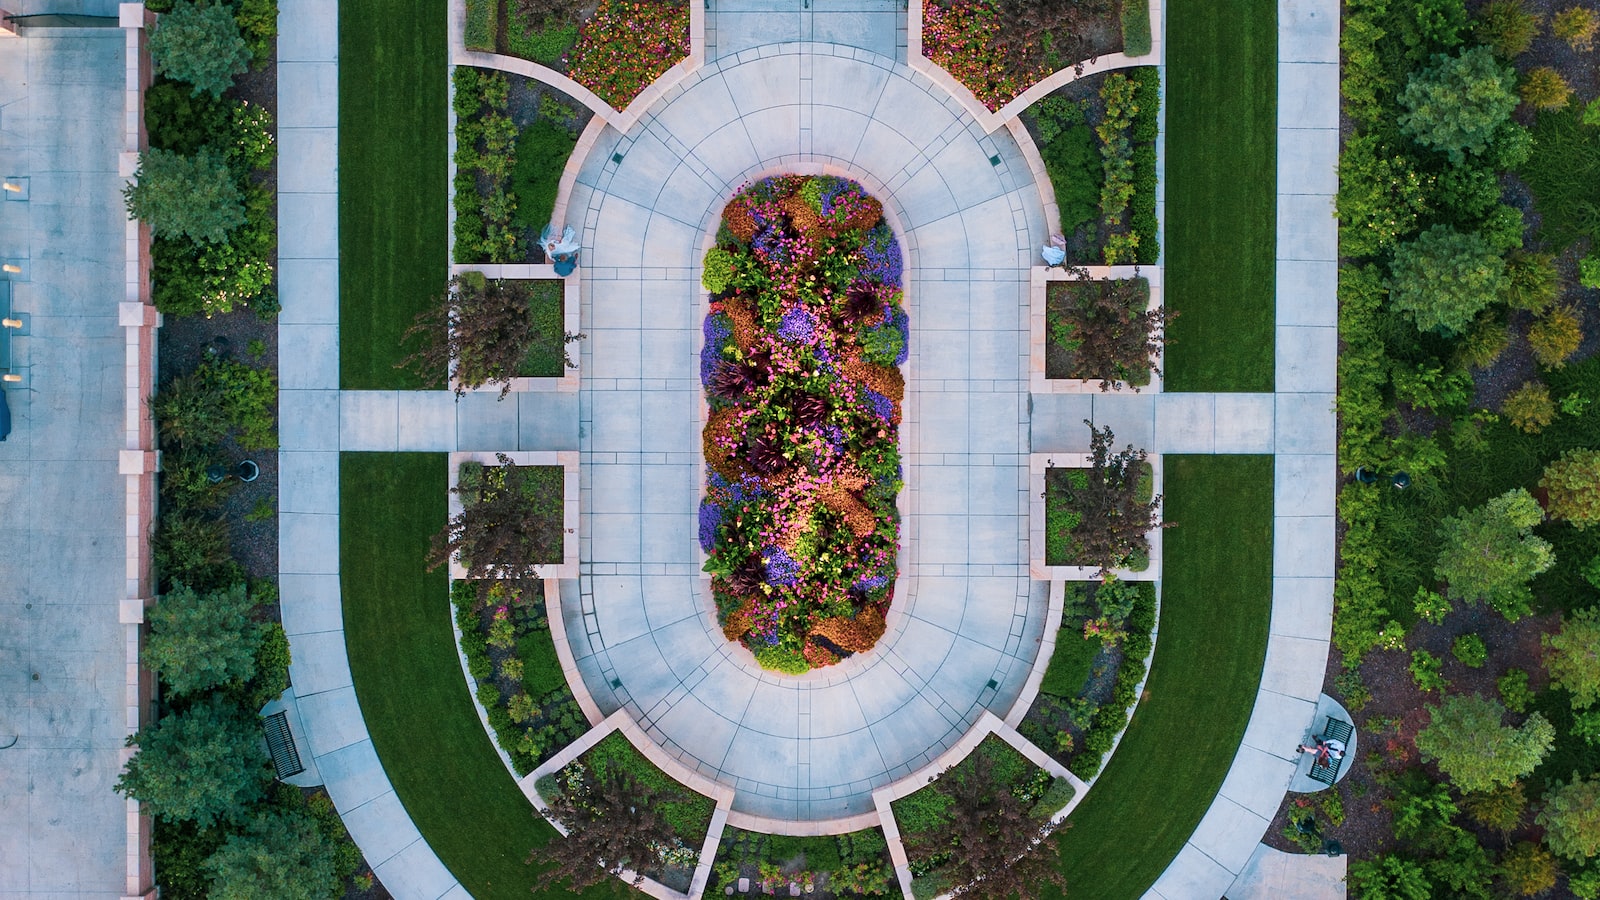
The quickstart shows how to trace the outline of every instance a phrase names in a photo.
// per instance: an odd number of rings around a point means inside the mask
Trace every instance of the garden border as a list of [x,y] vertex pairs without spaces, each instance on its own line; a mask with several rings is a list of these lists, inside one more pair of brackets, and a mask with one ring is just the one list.
[[[1035,580],[1099,581],[1099,568],[1092,566],[1054,566],[1045,564],[1045,478],[1047,468],[1088,468],[1092,457],[1087,453],[1036,453],[1029,454],[1029,573]],[[1162,526],[1148,531],[1150,566],[1142,571],[1119,568],[1110,571],[1120,581],[1160,581],[1162,577]],[[1153,470],[1153,489],[1155,497],[1160,497],[1163,480],[1162,453],[1147,451],[1147,459]],[[1164,514],[1163,504],[1157,503],[1158,516]]]
[[[516,780],[519,787],[541,816],[564,837],[568,831],[549,814],[548,805],[537,789],[537,779],[557,771],[592,748],[611,733],[620,731],[630,744],[665,774],[689,788],[713,800],[715,806],[688,893],[678,892],[645,877],[636,888],[659,900],[697,900],[703,895],[720,843],[721,836],[728,821],[734,790],[720,785],[690,769],[663,751],[643,733],[626,709],[618,709],[526,776]],[[625,881],[632,881],[633,871],[625,869],[618,877]]]
[[[581,332],[581,268],[575,268],[571,274],[563,276],[556,273],[553,264],[460,264],[452,263],[448,268],[452,277],[469,272],[478,272],[488,279],[515,281],[561,280],[564,286],[563,305],[563,327],[565,334],[575,335]],[[581,369],[569,367],[558,377],[514,377],[509,380],[509,393],[534,392],[575,392],[580,389]],[[461,387],[451,372],[447,387],[453,391],[464,390],[470,392],[497,393],[501,392],[501,383],[488,383],[475,387]]]
[[996,111],[991,111],[963,84],[922,52],[923,10],[926,0],[911,0],[907,5],[907,64],[909,68],[929,78],[962,104],[973,119],[989,133],[1018,118],[1021,112],[1038,99],[1073,81],[1106,71],[1148,65],[1162,66],[1164,39],[1164,0],[1149,0],[1152,47],[1148,54],[1133,56],[1120,52],[1092,58],[1058,70],[1028,88]]
[[1162,391],[1162,376],[1159,371],[1164,359],[1164,346],[1150,357],[1152,367],[1150,384],[1142,388],[1124,384],[1107,386],[1102,380],[1049,378],[1046,374],[1046,357],[1049,338],[1046,325],[1048,284],[1052,282],[1074,282],[1146,278],[1150,291],[1147,311],[1163,308],[1162,267],[1157,265],[1081,266],[1072,267],[1088,272],[1088,280],[1071,277],[1072,269],[1048,266],[1034,266],[1031,271],[1029,353],[1030,379],[1029,389],[1031,394],[1059,394],[1112,393],[1117,394],[1158,393]]
[[[460,464],[469,460],[496,467],[499,463],[498,456],[503,453],[513,464],[521,466],[561,466],[563,470],[563,559],[562,563],[536,565],[532,567],[537,576],[545,580],[578,577],[579,485],[579,451],[514,451],[452,451],[447,454],[449,497],[449,519],[462,513],[462,506],[455,491],[458,485]],[[448,564],[450,580],[469,580],[466,570],[453,553]]]

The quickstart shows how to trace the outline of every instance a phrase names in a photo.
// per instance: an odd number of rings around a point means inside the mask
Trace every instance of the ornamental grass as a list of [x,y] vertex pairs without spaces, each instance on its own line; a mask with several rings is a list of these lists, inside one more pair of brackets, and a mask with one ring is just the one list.
[[699,514],[699,533],[724,635],[750,648],[764,667],[795,674],[872,649],[883,632],[897,572],[899,521],[896,500],[903,481],[897,440],[905,386],[899,367],[908,356],[908,318],[902,306],[902,250],[877,201],[852,180],[784,174],[743,187],[725,208],[717,245],[706,255],[703,282],[712,295],[704,326],[701,375],[709,410],[702,440],[708,476]]

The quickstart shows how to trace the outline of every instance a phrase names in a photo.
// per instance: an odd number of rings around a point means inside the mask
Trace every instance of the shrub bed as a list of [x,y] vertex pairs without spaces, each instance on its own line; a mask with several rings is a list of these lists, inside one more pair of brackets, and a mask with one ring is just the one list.
[[1133,279],[1047,283],[1046,304],[1046,378],[1101,380],[1105,389],[1124,383],[1136,388],[1150,384],[1155,368],[1150,358],[1160,351],[1164,316],[1161,311],[1149,311],[1149,282],[1142,277]]
[[468,671],[477,684],[476,695],[487,714],[498,744],[509,756],[518,775],[525,775],[586,731],[587,723],[564,677],[550,633],[542,592],[529,587],[496,582],[485,589],[471,581],[453,582],[451,594],[461,646],[468,663]]
[[[490,10],[475,13],[483,22],[468,33],[480,43],[467,45],[524,58],[564,73],[620,111],[645,88],[688,54],[690,47],[688,4],[671,0],[602,0],[593,8],[576,0],[506,0],[506,18],[502,24]],[[476,0],[469,4],[469,26],[474,4],[497,7],[497,0]]]
[[561,177],[583,124],[591,116],[550,88],[516,75],[458,66],[453,72],[456,131],[454,202],[456,212],[453,256],[455,263],[543,261],[543,253],[534,237],[550,221]]
[[[1045,523],[1045,564],[1052,566],[1094,566],[1142,571],[1150,566],[1147,530],[1154,525],[1155,503],[1153,470],[1142,452],[1129,449],[1109,456],[1104,464],[1090,468],[1053,467],[1046,470]],[[1105,430],[1106,444],[1108,450],[1110,433]]]
[[[953,783],[971,777],[978,756],[986,757],[991,763],[994,781],[1030,810],[1033,817],[1041,820],[1063,807],[1073,797],[1073,788],[1065,778],[1053,778],[1000,738],[990,735],[967,757],[926,786],[891,803],[896,823],[907,845],[939,846],[938,836],[950,822],[953,800],[950,790]],[[960,885],[954,885],[945,869],[953,849],[932,853],[925,849],[912,856],[913,890],[917,898],[931,898]]]
[[[1074,0],[1022,10],[976,0],[942,0],[925,4],[923,12],[923,53],[963,84],[990,110],[997,110],[1043,78],[1062,68],[1121,49],[1125,30],[1131,25],[1137,43],[1138,14],[1118,25],[1125,13],[1119,0]],[[1146,10],[1144,45],[1148,52],[1149,27]]]
[[1090,264],[1154,264],[1160,259],[1159,222],[1156,213],[1157,196],[1156,139],[1159,133],[1160,75],[1156,67],[1139,67],[1106,75],[1094,91],[1092,80],[1074,83],[1030,106],[1024,117],[1038,145],[1057,199],[1061,233],[1067,240],[1068,259]]
[[724,831],[708,892],[736,886],[739,878],[749,878],[753,892],[786,894],[790,884],[799,885],[805,894],[821,900],[891,896],[899,890],[883,833],[878,827],[839,835],[808,837],[764,834],[728,827]]
[[775,176],[746,187],[726,206],[716,247],[706,254],[703,281],[712,296],[704,327],[701,373],[710,412],[702,435],[708,482],[700,510],[700,535],[725,636],[745,643],[768,669],[798,673],[871,648],[882,634],[894,587],[899,520],[896,500],[902,481],[897,437],[905,381],[898,368],[908,355],[908,319],[900,304],[902,259],[899,245],[877,202],[853,182],[833,177]]
[[658,799],[656,806],[674,834],[678,846],[660,850],[661,865],[657,868],[643,867],[645,875],[675,890],[686,892],[709,828],[715,805],[711,799],[691,790],[668,775],[643,756],[620,732],[613,732],[579,758],[555,773],[541,777],[538,784],[541,795],[549,799],[560,794],[588,791],[595,784],[606,779],[614,768],[622,770],[635,784],[654,793]]
[[1156,594],[1154,582],[1110,582],[1102,583],[1068,582],[1062,627],[1040,691],[1019,730],[1034,743],[1050,753],[1086,781],[1099,773],[1105,755],[1129,721],[1129,711],[1138,698],[1137,687],[1145,676],[1156,620]]

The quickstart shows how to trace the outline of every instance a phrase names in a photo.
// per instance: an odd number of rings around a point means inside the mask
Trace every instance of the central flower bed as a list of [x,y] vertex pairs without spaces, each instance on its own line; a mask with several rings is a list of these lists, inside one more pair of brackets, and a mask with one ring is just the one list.
[[699,534],[724,635],[749,647],[764,668],[796,674],[872,648],[882,635],[897,571],[899,523],[896,499],[902,483],[898,436],[909,333],[903,306],[901,249],[877,202],[852,180],[784,174],[743,187],[724,209],[716,247],[705,256],[703,283],[712,296],[704,327],[701,374],[709,411],[702,438],[708,478],[699,516]]

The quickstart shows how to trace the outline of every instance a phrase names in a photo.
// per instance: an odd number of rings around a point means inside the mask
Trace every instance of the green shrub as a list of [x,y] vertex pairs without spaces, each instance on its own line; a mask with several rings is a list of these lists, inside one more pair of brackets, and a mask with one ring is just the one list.
[[612,766],[619,767],[631,775],[636,783],[655,790],[662,797],[673,796],[659,804],[662,816],[681,840],[688,846],[697,846],[704,841],[712,816],[714,804],[709,798],[689,790],[658,768],[629,743],[621,733],[617,732],[607,736],[580,758],[591,769],[596,779],[604,779]]
[[1509,889],[1517,896],[1527,897],[1545,893],[1555,886],[1558,873],[1557,863],[1552,855],[1537,843],[1522,841],[1508,849],[1501,860],[1500,869]]
[[1573,773],[1572,780],[1545,794],[1545,808],[1536,817],[1536,822],[1546,828],[1545,841],[1552,851],[1565,858],[1577,861],[1590,859],[1600,853],[1600,778],[1582,778]]
[[1488,47],[1473,47],[1456,56],[1436,56],[1431,67],[1414,72],[1398,99],[1403,111],[1399,119],[1402,130],[1422,144],[1446,154],[1453,163],[1462,163],[1468,154],[1477,155],[1487,150],[1497,129],[1508,120],[1517,103],[1514,73],[1495,59]]
[[784,674],[802,674],[812,668],[800,651],[788,649],[780,646],[760,648],[755,653],[756,661],[762,668]]
[[1557,13],[1552,19],[1551,28],[1552,34],[1566,42],[1573,50],[1587,52],[1592,48],[1594,38],[1600,30],[1600,14],[1582,7],[1574,6]]
[[468,49],[489,52],[496,52],[496,40],[499,28],[499,0],[466,0],[466,18],[463,36],[465,45]]
[[1414,651],[1408,668],[1418,689],[1426,692],[1441,691],[1447,687],[1448,683],[1442,675],[1442,660],[1428,651],[1419,649]]
[[1041,692],[1066,698],[1077,697],[1087,681],[1096,658],[1102,650],[1101,642],[1094,638],[1085,638],[1078,627],[1066,626],[1058,632],[1055,648],[1040,687]]
[[1590,288],[1600,288],[1600,256],[1592,253],[1579,261],[1580,282],[1583,287]]
[[278,10],[276,0],[233,0],[235,20],[255,62],[261,64],[272,58],[276,47]]
[[1569,357],[1577,351],[1583,340],[1583,331],[1579,308],[1571,306],[1558,306],[1548,312],[1531,326],[1528,333],[1529,343],[1539,364],[1547,368],[1562,368]]
[[1486,369],[1494,365],[1510,343],[1510,334],[1506,325],[1495,316],[1481,316],[1473,327],[1457,344],[1457,358],[1461,364],[1475,368]]
[[248,708],[257,710],[276,699],[289,687],[290,646],[285,632],[281,625],[275,622],[263,623],[260,632],[260,637],[255,654],[255,676],[248,686],[246,703]]
[[243,583],[201,594],[178,582],[146,613],[150,631],[139,658],[145,667],[156,673],[173,697],[212,689],[233,681],[247,681],[256,674],[256,652],[261,627],[249,618],[255,606]]
[[1484,238],[1476,234],[1459,232],[1449,226],[1435,225],[1412,242],[1400,246],[1395,252],[1390,285],[1390,306],[1413,320],[1419,330],[1439,332],[1448,336],[1462,332],[1471,324],[1477,313],[1497,297],[1505,280],[1503,259]]
[[[1566,451],[1559,458],[1546,466],[1539,484],[1547,493],[1547,507],[1552,517],[1566,520],[1579,530],[1600,523],[1600,450],[1574,448]],[[1595,635],[1600,640],[1600,632]]]
[[232,311],[237,306],[250,305],[263,317],[279,308],[271,287],[276,250],[275,196],[263,188],[252,186],[245,193],[245,224],[229,233],[225,241],[196,245],[185,239],[157,239],[152,242],[152,298],[157,308],[166,314],[211,316]]
[[1590,607],[1564,617],[1561,630],[1553,635],[1546,635],[1541,639],[1546,651],[1546,664],[1554,683],[1570,692],[1573,709],[1584,709],[1600,701],[1600,608]]
[[226,579],[229,564],[233,562],[230,550],[230,532],[226,520],[193,513],[175,512],[161,516],[151,546],[155,567],[164,583],[180,582],[201,589],[213,589]]
[[556,66],[577,41],[578,27],[572,24],[555,25],[542,29],[524,29],[513,12],[512,22],[507,31],[509,48],[512,55],[528,59],[547,66]]
[[1144,56],[1152,51],[1152,30],[1148,4],[1143,0],[1125,0],[1122,4],[1121,17],[1124,51],[1129,56]]
[[1527,51],[1540,30],[1541,23],[1540,16],[1527,10],[1523,0],[1492,0],[1479,11],[1474,27],[1474,34],[1478,41],[1491,47],[1501,59],[1510,59]]
[[1528,686],[1528,672],[1514,668],[1509,670],[1496,681],[1497,689],[1504,705],[1511,711],[1518,714],[1526,713],[1535,696]]
[[1482,638],[1476,634],[1464,634],[1457,637],[1452,644],[1452,654],[1465,665],[1470,668],[1482,668],[1487,660],[1487,648]]
[[1536,109],[1546,110],[1560,108],[1566,105],[1573,92],[1564,78],[1554,69],[1548,66],[1539,66],[1527,72],[1519,89],[1522,100]]
[[1358,134],[1348,139],[1339,160],[1339,186],[1336,202],[1341,253],[1350,256],[1370,256],[1389,250],[1397,241],[1414,234],[1420,217],[1429,210],[1430,193],[1435,181],[1433,176],[1419,173],[1413,160],[1391,149],[1376,135]]
[[226,831],[220,827],[200,829],[190,823],[176,823],[154,818],[151,824],[150,850],[162,897],[168,900],[209,900],[210,877],[201,867],[227,837]]
[[202,147],[211,146],[219,149],[227,141],[232,103],[205,93],[195,94],[188,85],[168,79],[158,79],[146,90],[144,98],[146,127],[150,148],[170,151],[186,157],[195,155]]
[[1543,716],[1535,712],[1519,727],[1502,725],[1505,709],[1498,702],[1475,695],[1446,697],[1439,706],[1429,706],[1430,724],[1417,733],[1415,743],[1424,761],[1437,761],[1442,772],[1462,791],[1483,791],[1518,780],[1533,770],[1549,750],[1554,740],[1554,729]]
[[148,39],[148,47],[155,72],[192,85],[194,94],[205,92],[217,97],[232,86],[235,76],[248,71],[251,51],[232,12],[227,5],[197,5],[186,0],[178,0],[170,12],[160,17]]
[[146,223],[155,237],[186,237],[196,242],[220,242],[226,239],[228,232],[245,223],[244,198],[222,156],[206,146],[191,157],[160,150],[151,150],[141,155],[135,183],[123,189],[129,215]]
[[1535,313],[1541,312],[1557,299],[1560,293],[1560,280],[1553,254],[1513,250],[1506,258],[1506,276],[1501,297],[1512,308],[1529,310]]
[[118,792],[144,803],[143,812],[170,821],[191,821],[202,829],[220,822],[242,823],[271,780],[270,767],[258,719],[216,693],[181,712],[169,714],[130,737],[127,745],[139,747],[115,785]]
[[1066,126],[1040,150],[1056,197],[1060,219],[1060,228],[1063,234],[1071,234],[1082,226],[1098,218],[1103,171],[1092,132],[1085,124]]
[[1537,433],[1554,421],[1557,410],[1547,386],[1537,381],[1529,381],[1507,396],[1503,402],[1501,411],[1513,426],[1527,433]]

